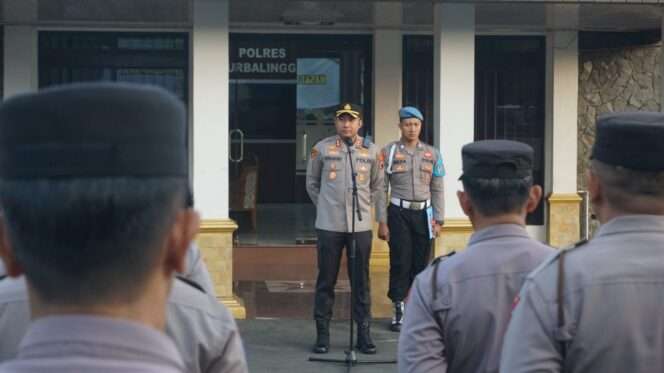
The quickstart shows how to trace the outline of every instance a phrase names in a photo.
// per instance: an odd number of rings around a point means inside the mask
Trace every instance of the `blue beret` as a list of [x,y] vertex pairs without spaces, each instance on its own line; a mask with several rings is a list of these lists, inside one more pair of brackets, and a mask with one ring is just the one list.
[[422,114],[417,108],[410,106],[405,106],[399,110],[399,116],[400,120],[411,118],[416,118],[423,122],[424,119]]

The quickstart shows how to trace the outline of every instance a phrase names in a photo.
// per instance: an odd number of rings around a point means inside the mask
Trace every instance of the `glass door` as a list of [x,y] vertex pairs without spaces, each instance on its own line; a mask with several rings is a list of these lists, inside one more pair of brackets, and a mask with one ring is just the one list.
[[[236,245],[289,246],[315,243],[315,209],[305,190],[306,167],[311,147],[320,139],[334,134],[334,108],[343,100],[356,101],[370,108],[371,37],[331,35],[279,35],[231,34],[230,137],[230,216],[239,224]],[[370,117],[365,119],[365,126],[370,127]]]

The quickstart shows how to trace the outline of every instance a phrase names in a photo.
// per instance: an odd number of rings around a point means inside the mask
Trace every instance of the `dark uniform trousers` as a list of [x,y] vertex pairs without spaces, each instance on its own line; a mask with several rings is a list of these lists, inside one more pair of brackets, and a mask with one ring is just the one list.
[[356,260],[350,260],[350,250],[353,236],[349,233],[328,231],[318,229],[317,233],[318,237],[317,251],[318,267],[319,272],[317,276],[314,314],[314,320],[330,320],[332,316],[332,310],[335,296],[334,291],[340,266],[342,251],[346,247],[347,267],[349,277],[351,277],[351,266],[356,265],[356,271],[357,285],[351,278],[351,284],[353,288],[352,311],[353,318],[357,323],[370,320],[371,301],[370,297],[369,268],[372,240],[372,231],[356,232]]
[[403,208],[390,204],[388,208],[388,225],[390,232],[389,246],[390,250],[390,273],[388,297],[394,302],[399,302],[404,300],[416,275],[426,268],[430,260],[432,241],[429,236],[428,220],[426,210],[413,210]]

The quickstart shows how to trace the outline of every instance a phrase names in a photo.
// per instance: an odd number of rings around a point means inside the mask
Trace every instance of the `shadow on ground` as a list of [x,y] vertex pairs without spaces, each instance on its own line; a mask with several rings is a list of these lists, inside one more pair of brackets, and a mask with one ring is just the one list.
[[[329,354],[317,355],[311,353],[311,348],[315,338],[315,329],[313,320],[271,319],[256,319],[252,320],[239,320],[238,323],[245,346],[250,373],[271,372],[286,372],[290,373],[309,372],[322,373],[345,372],[345,366],[341,364],[312,362],[307,361],[310,356],[320,356],[344,359],[344,351],[347,347],[349,342],[349,321],[332,321],[331,326],[331,348]],[[375,355],[357,354],[359,360],[382,359],[396,359],[398,334],[387,330],[389,320],[375,320],[372,324],[372,336],[379,352]],[[390,373],[397,372],[396,364],[382,364],[378,365],[358,365],[353,368],[351,372],[381,372]]]

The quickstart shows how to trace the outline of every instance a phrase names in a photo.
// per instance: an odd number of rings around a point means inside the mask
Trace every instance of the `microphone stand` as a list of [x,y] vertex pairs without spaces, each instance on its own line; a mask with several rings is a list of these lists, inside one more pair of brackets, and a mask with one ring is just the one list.
[[350,324],[349,343],[348,349],[344,351],[345,358],[341,359],[314,357],[310,357],[309,361],[323,362],[344,363],[346,366],[346,372],[351,372],[352,367],[358,364],[394,364],[397,360],[372,360],[362,361],[358,360],[354,344],[354,328],[353,307],[355,296],[355,287],[358,286],[357,279],[357,272],[358,261],[356,260],[357,252],[357,244],[355,228],[355,217],[357,212],[357,219],[362,222],[362,217],[359,204],[357,183],[356,180],[357,173],[355,172],[353,160],[351,152],[353,143],[351,139],[345,142],[347,147],[349,164],[350,164],[352,185],[352,211],[351,236],[351,246],[349,252],[348,257],[351,262],[349,276],[351,280],[351,299],[350,316],[349,320]]

